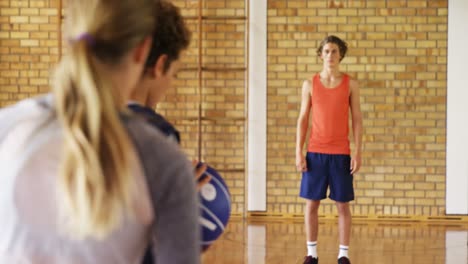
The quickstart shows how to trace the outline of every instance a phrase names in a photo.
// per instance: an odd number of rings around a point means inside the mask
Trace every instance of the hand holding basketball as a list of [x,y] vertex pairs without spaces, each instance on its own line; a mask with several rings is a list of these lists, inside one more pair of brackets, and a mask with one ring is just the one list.
[[195,170],[195,178],[197,181],[197,191],[201,191],[200,190],[202,187],[203,186],[211,180],[211,176],[207,174],[206,175],[205,177],[202,177],[204,174],[207,168],[207,165],[196,160],[192,160],[192,165],[194,166]]

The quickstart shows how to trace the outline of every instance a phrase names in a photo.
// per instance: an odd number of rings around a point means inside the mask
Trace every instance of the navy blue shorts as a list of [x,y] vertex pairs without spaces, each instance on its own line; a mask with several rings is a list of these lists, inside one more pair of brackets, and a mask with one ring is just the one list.
[[330,193],[329,198],[338,202],[348,202],[354,200],[353,175],[351,174],[350,165],[351,159],[349,155],[327,154],[308,152],[306,156],[307,167],[307,171],[302,173],[302,179],[300,189],[300,197],[312,200],[321,200],[326,198],[328,186],[330,186]]

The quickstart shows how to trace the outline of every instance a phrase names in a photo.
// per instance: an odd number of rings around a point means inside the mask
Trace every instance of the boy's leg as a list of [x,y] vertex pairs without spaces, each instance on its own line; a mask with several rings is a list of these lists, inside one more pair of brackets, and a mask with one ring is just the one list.
[[318,222],[318,209],[320,205],[320,200],[326,198],[326,193],[328,186],[328,180],[327,161],[322,154],[309,152],[306,157],[307,165],[307,171],[303,172],[301,184],[300,196],[306,199],[306,206],[304,215],[307,244],[307,250],[308,252],[306,257],[304,263],[317,263],[318,259],[317,252]]
[[353,176],[350,171],[350,155],[331,155],[330,160],[330,198],[336,202],[337,209],[339,216],[338,226],[339,228],[339,237],[340,243],[338,259],[342,257],[348,258],[348,248],[350,240],[351,222],[351,215],[349,202],[354,199]]
[[349,204],[348,202],[342,203],[344,202],[336,202],[339,218],[338,224],[339,230],[339,234],[340,246],[349,246],[350,236],[351,224],[352,220],[351,215]]
[[307,241],[317,241],[318,233],[318,209],[320,205],[320,200],[306,200],[305,221],[305,225],[306,235]]
[[305,217],[304,215],[305,223],[306,236],[307,254],[304,260],[303,264],[317,264],[318,262],[317,244],[318,230],[318,209],[320,205],[320,200],[311,200],[307,199],[306,202]]
[[306,156],[307,167],[307,171],[302,173],[302,179],[300,189],[300,197],[305,198],[306,199],[305,218],[305,224],[307,241],[317,241],[318,225],[318,209],[320,204],[320,200],[325,199],[328,186],[328,170],[327,166],[328,161],[325,154],[308,152]]

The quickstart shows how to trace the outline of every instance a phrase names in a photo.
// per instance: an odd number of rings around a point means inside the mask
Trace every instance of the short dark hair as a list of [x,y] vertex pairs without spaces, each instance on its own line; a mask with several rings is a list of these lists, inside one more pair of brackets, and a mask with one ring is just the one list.
[[179,8],[170,2],[165,0],[156,1],[156,26],[153,35],[152,45],[147,59],[145,65],[146,69],[154,67],[160,56],[167,54],[168,58],[164,66],[164,71],[168,70],[171,63],[179,58],[181,51],[187,49],[190,43],[191,37],[191,33],[184,21]]
[[333,35],[330,35],[323,39],[319,46],[319,47],[317,50],[317,55],[320,56],[321,56],[323,48],[327,43],[333,43],[337,45],[339,49],[340,55],[340,61],[344,58],[347,52],[348,48],[348,47],[347,43],[338,37]]

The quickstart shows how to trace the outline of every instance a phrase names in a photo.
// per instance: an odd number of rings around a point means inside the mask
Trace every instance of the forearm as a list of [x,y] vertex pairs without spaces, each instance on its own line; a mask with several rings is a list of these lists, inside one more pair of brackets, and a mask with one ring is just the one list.
[[151,229],[154,240],[155,256],[156,263],[187,264],[200,264],[200,232],[198,199],[195,186],[193,168],[180,148],[168,141],[164,135],[143,121],[137,118],[124,120],[134,143],[145,175],[155,218]]
[[357,120],[353,121],[353,135],[354,139],[355,151],[354,150],[355,155],[360,155],[362,152],[362,138],[363,130],[362,119]]
[[200,244],[199,229],[200,231],[199,218],[198,199],[193,179],[193,167],[186,166],[178,169],[173,173],[171,185],[167,186],[168,189],[161,193],[159,202],[155,205],[155,211],[156,223],[154,229],[156,256],[156,263],[171,263],[196,264],[200,263],[199,255],[200,249]]
[[296,139],[296,155],[301,154],[302,154],[303,147],[305,142],[305,139],[307,131],[307,122],[303,121],[304,120],[299,120],[297,124]]

